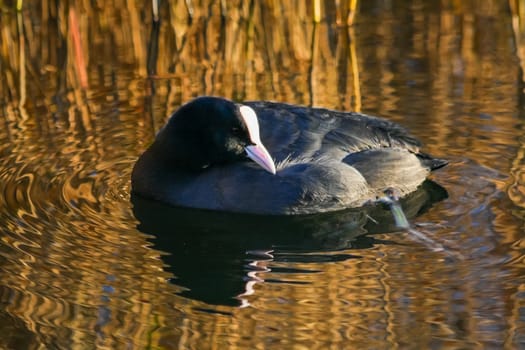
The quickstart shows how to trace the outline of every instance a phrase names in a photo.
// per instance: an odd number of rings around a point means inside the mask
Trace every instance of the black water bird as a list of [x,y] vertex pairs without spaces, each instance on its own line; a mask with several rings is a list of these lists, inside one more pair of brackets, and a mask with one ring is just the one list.
[[238,103],[218,97],[199,97],[184,105],[174,112],[148,149],[139,158],[132,172],[132,190],[135,194],[176,206],[245,213],[278,215],[309,214],[355,208],[374,203],[388,187],[395,189],[402,197],[416,190],[423,182],[431,171],[445,166],[448,162],[420,152],[420,142],[399,125],[388,120],[361,114],[262,101]]

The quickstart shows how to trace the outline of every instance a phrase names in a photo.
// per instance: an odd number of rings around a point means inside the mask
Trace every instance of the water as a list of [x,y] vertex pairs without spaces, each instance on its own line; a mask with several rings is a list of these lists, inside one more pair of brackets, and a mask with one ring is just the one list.
[[[194,6],[191,21],[183,1],[162,4],[159,30],[152,29],[150,6],[137,2],[40,2],[25,2],[20,16],[9,4],[1,4],[0,91],[0,349],[136,348],[197,349],[328,348],[525,348],[525,285],[523,228],[525,223],[524,164],[523,17],[513,1],[485,1],[480,4],[415,0],[402,2],[362,1],[354,28],[338,26],[335,5],[327,5],[320,25],[313,26],[310,6],[264,2],[229,3],[222,15],[218,1]],[[414,228],[444,248],[434,249],[415,235],[397,230],[389,212],[383,208],[300,218],[266,218],[176,209],[130,197],[130,173],[134,162],[173,109],[196,95],[219,95],[241,100],[266,99],[377,114],[404,124],[424,142],[426,152],[451,160],[449,166],[436,172],[422,190],[402,203]],[[82,41],[77,46],[74,32]]]

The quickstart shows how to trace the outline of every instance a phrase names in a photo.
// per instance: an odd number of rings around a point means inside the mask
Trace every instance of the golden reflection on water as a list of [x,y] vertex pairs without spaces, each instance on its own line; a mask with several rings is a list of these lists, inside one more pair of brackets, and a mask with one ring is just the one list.
[[[331,2],[323,2],[321,23],[313,25],[311,3],[262,1],[204,2],[175,1],[161,3],[158,37],[152,22],[150,3],[132,2],[52,1],[24,2],[20,14],[9,4],[1,2],[0,55],[0,221],[0,329],[11,335],[0,341],[0,347],[21,348],[151,347],[156,348],[413,348],[523,347],[525,342],[523,260],[523,138],[522,125],[523,8],[518,1],[449,1],[361,2],[353,27],[334,25],[344,14]],[[402,122],[426,142],[428,151],[452,159],[452,164],[434,177],[448,189],[450,197],[419,218],[430,235],[464,254],[465,261],[452,260],[400,234],[381,235],[368,249],[348,249],[343,259],[326,261],[291,261],[279,256],[279,249],[266,259],[239,259],[239,269],[249,261],[258,268],[242,300],[250,307],[215,306],[179,295],[188,286],[166,282],[173,276],[146,234],[139,232],[129,199],[129,176],[133,163],[174,108],[195,96],[205,94],[220,95],[236,99],[265,99],[374,113]],[[317,249],[320,256],[338,254]]]

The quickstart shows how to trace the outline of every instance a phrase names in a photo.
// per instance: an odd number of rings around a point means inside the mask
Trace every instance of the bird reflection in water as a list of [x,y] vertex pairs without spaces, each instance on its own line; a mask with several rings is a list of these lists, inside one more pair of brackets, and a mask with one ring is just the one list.
[[[372,234],[398,231],[390,210],[386,206],[376,205],[337,212],[300,216],[270,216],[229,213],[174,207],[133,195],[132,199],[134,215],[139,221],[138,230],[153,236],[154,248],[168,254],[161,254],[167,270],[175,276],[174,283],[184,288],[180,295],[214,305],[247,306],[248,302],[246,298],[254,293],[254,285],[264,282],[263,274],[270,271],[269,262],[285,262],[291,265],[285,272],[308,273],[313,272],[293,268],[293,263],[336,261],[357,258],[359,249],[366,249],[378,244],[390,243],[373,238]],[[446,189],[427,179],[419,189],[400,201],[407,218],[412,219],[426,211],[433,204],[447,197]]]

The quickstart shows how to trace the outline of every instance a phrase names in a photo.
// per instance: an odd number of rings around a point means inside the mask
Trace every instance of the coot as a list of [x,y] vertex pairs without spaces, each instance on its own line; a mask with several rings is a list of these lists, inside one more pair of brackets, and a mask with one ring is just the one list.
[[399,125],[387,120],[362,114],[263,101],[237,103],[223,98],[205,96],[197,98],[179,108],[159,132],[150,147],[140,156],[132,171],[132,190],[134,194],[163,202],[175,206],[254,214],[285,215],[311,214],[359,207],[373,203],[386,189],[393,188],[402,196],[415,191],[431,171],[445,166],[448,162],[420,152],[420,142]]

